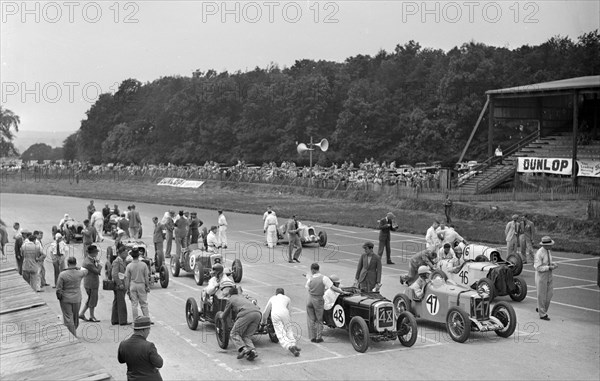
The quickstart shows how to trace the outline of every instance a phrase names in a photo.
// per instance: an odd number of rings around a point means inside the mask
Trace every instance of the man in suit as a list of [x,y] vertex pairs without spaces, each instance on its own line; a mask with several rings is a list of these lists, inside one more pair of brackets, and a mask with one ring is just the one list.
[[127,307],[125,299],[126,290],[125,283],[126,259],[128,255],[128,250],[124,247],[119,248],[119,256],[112,262],[111,277],[115,284],[115,289],[113,290],[114,296],[112,307],[111,320],[111,325],[128,325],[127,318]]
[[507,255],[517,255],[518,238],[520,230],[520,225],[518,221],[519,216],[516,214],[512,216],[512,220],[508,222],[505,228],[505,233],[507,245]]
[[136,239],[140,238],[139,235],[142,223],[141,218],[139,213],[136,209],[135,205],[131,205],[131,210],[128,217],[129,223],[129,231],[130,237]]
[[362,291],[372,292],[375,288],[377,292],[381,286],[381,280],[382,264],[379,256],[375,256],[373,251],[374,245],[372,242],[367,242],[363,244],[364,253],[359,260],[355,277],[355,282]]
[[554,263],[552,257],[551,249],[555,242],[548,236],[544,236],[539,244],[542,246],[535,254],[534,259],[535,281],[537,293],[537,305],[536,312],[538,312],[540,319],[549,321],[550,319],[547,313],[553,296],[553,271],[558,268],[558,264]]
[[390,243],[391,239],[391,235],[390,231],[396,231],[398,227],[393,221],[395,217],[393,213],[388,212],[385,218],[379,220],[379,228],[380,230],[379,239],[378,256],[382,259],[384,248],[386,249],[387,264],[395,264],[391,260],[391,248]]
[[295,262],[300,263],[299,258],[302,252],[302,246],[301,241],[299,235],[299,226],[295,215],[293,215],[287,223],[286,227],[286,231],[288,235],[289,242],[288,253],[288,262],[291,263]]
[[133,327],[134,331],[131,337],[121,342],[118,349],[118,359],[119,363],[127,363],[127,378],[129,381],[136,380],[146,380],[144,381],[158,380],[163,381],[158,368],[162,368],[163,364],[163,359],[158,353],[155,344],[146,340],[150,333],[151,321],[149,317],[141,316],[134,321]]
[[[81,266],[89,271],[83,281],[88,298],[83,308],[79,314],[79,319],[92,322],[100,322],[96,318],[94,312],[98,302],[99,278],[101,273],[102,265],[97,257],[99,252],[99,250],[96,245],[90,245],[87,249],[87,254]],[[85,316],[85,312],[89,309],[90,313],[90,317],[88,320]]]

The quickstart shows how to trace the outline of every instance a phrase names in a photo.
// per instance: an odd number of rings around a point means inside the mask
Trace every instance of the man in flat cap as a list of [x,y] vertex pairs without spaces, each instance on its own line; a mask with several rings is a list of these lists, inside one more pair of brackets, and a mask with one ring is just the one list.
[[362,291],[369,292],[378,291],[381,286],[381,276],[382,266],[380,256],[375,256],[373,251],[374,245],[372,242],[365,242],[363,245],[364,253],[359,260],[355,277],[355,282]]
[[516,213],[512,217],[511,221],[508,222],[505,229],[505,234],[507,245],[507,256],[512,255],[517,255],[518,238],[520,229],[520,225],[518,221],[519,217]]
[[121,342],[118,349],[118,359],[119,363],[127,363],[127,378],[129,381],[136,380],[162,380],[159,370],[163,365],[163,359],[158,353],[155,344],[146,340],[149,335],[151,326],[151,321],[149,317],[145,316],[138,316],[133,324],[134,331],[131,337]]
[[395,264],[391,260],[391,244],[390,246],[391,238],[391,231],[396,231],[398,227],[394,222],[395,215],[389,211],[384,219],[379,220],[379,227],[380,232],[379,237],[378,256],[382,259],[383,252],[385,247],[387,260],[386,264]]

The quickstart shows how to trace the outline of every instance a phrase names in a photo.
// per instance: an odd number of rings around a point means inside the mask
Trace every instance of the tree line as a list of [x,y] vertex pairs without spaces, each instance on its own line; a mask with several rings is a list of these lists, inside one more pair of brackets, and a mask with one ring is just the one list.
[[[293,66],[281,69],[276,64],[246,72],[195,71],[190,77],[176,76],[163,77],[144,84],[135,79],[124,80],[115,94],[102,94],[90,108],[78,131],[64,140],[63,151],[65,159],[92,162],[201,164],[209,160],[230,164],[243,160],[248,163],[278,162],[290,160],[308,164],[308,154],[300,155],[296,152],[296,143],[327,138],[331,148],[325,153],[315,150],[312,161],[322,164],[351,160],[357,163],[372,157],[379,161],[395,161],[399,164],[438,160],[448,163],[455,163],[485,102],[485,90],[495,89],[600,73],[600,35],[597,30],[579,36],[575,42],[569,38],[556,36],[537,46],[524,45],[513,50],[470,41],[449,51],[423,47],[415,40],[396,47],[393,52],[381,51],[374,56],[360,55],[347,58],[344,62],[297,60]],[[470,146],[469,160],[486,156],[487,129],[480,129]],[[497,136],[502,139],[502,127]]]

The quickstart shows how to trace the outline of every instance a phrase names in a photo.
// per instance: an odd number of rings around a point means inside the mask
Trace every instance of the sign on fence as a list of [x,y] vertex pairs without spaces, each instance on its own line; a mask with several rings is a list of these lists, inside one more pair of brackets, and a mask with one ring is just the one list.
[[546,173],[562,175],[572,175],[572,159],[562,158],[546,158],[524,157],[519,157],[517,171],[521,173]]
[[600,177],[600,161],[582,160],[577,160],[578,165],[578,169],[577,176],[588,177]]
[[170,186],[184,188],[198,188],[203,185],[204,181],[189,180],[180,178],[164,178],[156,185],[163,186]]

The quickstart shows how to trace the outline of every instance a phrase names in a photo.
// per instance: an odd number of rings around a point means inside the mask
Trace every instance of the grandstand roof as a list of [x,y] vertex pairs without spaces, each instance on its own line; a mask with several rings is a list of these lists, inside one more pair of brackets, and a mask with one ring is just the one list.
[[560,80],[527,85],[513,87],[504,89],[490,90],[486,92],[487,95],[502,94],[516,94],[529,93],[558,92],[563,91],[587,89],[600,90],[600,75],[594,76],[579,77]]

